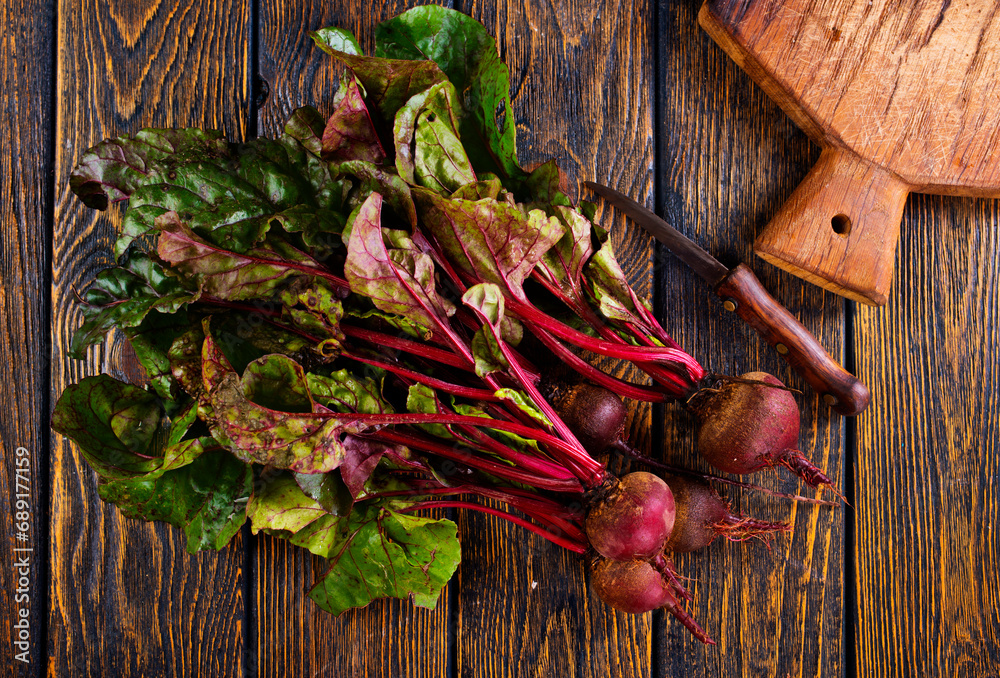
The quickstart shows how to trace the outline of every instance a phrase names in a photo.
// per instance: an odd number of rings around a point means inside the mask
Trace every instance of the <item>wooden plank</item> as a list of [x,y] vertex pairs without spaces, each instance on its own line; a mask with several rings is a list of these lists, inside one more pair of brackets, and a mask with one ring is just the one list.
[[903,676],[960,677],[996,675],[1000,660],[1000,539],[994,526],[999,518],[996,480],[1000,471],[1000,412],[996,403],[1000,385],[1000,266],[995,255],[1000,247],[1000,202],[918,196],[911,200],[903,223],[895,289],[885,309],[860,308],[856,320],[859,369],[873,387],[873,408],[859,420],[856,481],[857,619],[857,676],[894,678]]
[[[838,359],[842,354],[844,301],[780,272],[752,256],[751,241],[792,189],[818,154],[805,137],[696,24],[696,7],[690,3],[662,3],[658,27],[660,51],[660,200],[668,220],[730,266],[744,260],[757,271],[763,283]],[[680,575],[690,578],[694,599],[689,608],[720,645],[715,648],[702,646],[667,615],[658,634],[658,676],[834,676],[842,673],[843,530],[844,510],[801,504],[745,492],[727,492],[741,510],[765,519],[791,521],[793,533],[777,538],[770,548],[758,543],[713,543],[706,550],[677,558]],[[843,419],[819,403],[815,393],[750,330],[724,311],[705,283],[665,252],[658,266],[662,288],[660,309],[679,342],[714,372],[733,374],[764,368],[804,394],[798,398],[802,411],[800,447],[838,483],[842,479]],[[678,407],[666,409],[663,446],[669,457],[699,469],[709,469],[694,453],[695,421]],[[784,491],[801,490],[787,470],[762,472],[751,480]]]
[[41,675],[45,648],[44,619],[47,507],[44,503],[48,436],[46,423],[49,350],[47,339],[49,270],[47,243],[51,220],[49,171],[52,163],[51,98],[53,83],[51,60],[54,48],[53,2],[33,0],[0,0],[0,11],[5,28],[0,38],[0,77],[6,85],[0,91],[0,105],[7,130],[0,138],[0,289],[0,326],[4,339],[0,346],[0,363],[8,367],[0,388],[0,435],[3,463],[0,467],[0,495],[5,499],[0,528],[0,570],[3,584],[0,588],[0,633],[5,640],[0,646],[0,663],[14,676]]
[[[473,3],[460,7],[482,21],[498,40],[501,57],[509,64],[521,162],[528,165],[556,158],[573,188],[585,178],[610,184],[653,204],[653,37],[650,21],[654,12],[653,2],[594,2],[572,0],[558,3],[523,2]],[[652,615],[634,616],[613,612],[588,589],[585,561],[522,530],[478,514],[463,514],[460,524],[464,547],[459,590],[460,616],[458,676],[642,676],[650,674]],[[612,227],[614,244],[624,270],[641,295],[649,293],[651,247],[618,219],[602,223]],[[649,407],[636,407],[627,434],[639,446],[649,449]]]
[[[112,263],[111,246],[121,212],[97,213],[85,208],[69,191],[68,175],[84,150],[104,138],[134,132],[146,126],[194,126],[224,129],[232,138],[243,138],[249,92],[247,75],[249,7],[241,2],[184,0],[139,3],[123,0],[109,3],[85,1],[62,4],[59,16],[56,188],[52,310],[53,361],[52,396],[84,376],[104,372],[121,377],[136,368],[116,341],[93,350],[84,364],[65,358],[73,331],[80,321],[71,290],[84,290],[99,270]],[[219,554],[187,555],[183,533],[168,527],[125,518],[98,498],[94,476],[70,441],[55,435],[51,459],[51,571],[49,633],[49,674],[55,676],[171,675],[234,676],[243,673],[244,602],[241,591],[245,550],[240,537]]]
[[[324,570],[323,560],[280,539],[260,535],[251,543],[254,562],[254,649],[251,669],[263,676],[309,676],[318,675],[384,677],[444,677],[448,672],[450,611],[448,589],[443,593],[435,610],[416,609],[409,601],[377,601],[366,608],[334,618],[314,605],[305,594]],[[330,56],[313,47],[307,32],[333,25],[353,30],[369,55],[374,49],[374,25],[420,3],[389,0],[369,4],[338,0],[334,2],[290,3],[274,0],[260,3],[260,75],[271,93],[259,112],[260,134],[272,136],[280,132],[291,111],[300,106],[312,105],[327,114],[342,71]]]

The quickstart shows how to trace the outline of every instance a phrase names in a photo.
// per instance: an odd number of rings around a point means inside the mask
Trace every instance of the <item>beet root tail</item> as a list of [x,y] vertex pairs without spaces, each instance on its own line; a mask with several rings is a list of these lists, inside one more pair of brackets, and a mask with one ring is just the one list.
[[848,503],[846,499],[828,476],[797,450],[787,450],[775,459],[775,464],[782,464],[791,470],[808,484],[814,487],[827,486],[846,504]]
[[667,608],[669,612],[683,624],[698,640],[707,645],[717,645],[716,641],[710,637],[692,616],[684,609],[678,605]]
[[796,450],[785,450],[775,459],[775,463],[780,464],[785,466],[801,478],[808,484],[814,487],[818,487],[821,485],[833,485],[832,481],[822,470],[817,467],[800,452]]
[[745,541],[753,538],[757,538],[766,541],[774,536],[775,532],[784,532],[791,531],[792,527],[788,523],[764,521],[752,518],[736,516],[731,515],[725,520],[710,526],[713,530],[730,541]]
[[661,554],[652,560],[652,565],[656,568],[669,584],[677,597],[683,600],[693,600],[693,595],[683,586],[677,573],[674,569],[672,563]]

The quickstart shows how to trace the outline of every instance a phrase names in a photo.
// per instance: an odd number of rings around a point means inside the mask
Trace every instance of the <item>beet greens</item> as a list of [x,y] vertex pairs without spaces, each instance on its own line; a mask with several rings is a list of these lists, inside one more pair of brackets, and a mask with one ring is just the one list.
[[[126,336],[148,378],[142,386],[94,375],[66,389],[53,412],[53,429],[74,439],[98,477],[100,495],[130,516],[165,521],[184,530],[189,550],[224,547],[244,522],[324,557],[330,565],[309,595],[334,615],[382,597],[411,598],[417,605],[432,606],[461,559],[456,527],[450,520],[413,515],[425,509],[469,509],[496,515],[576,553],[599,552],[594,588],[611,605],[636,613],[663,606],[708,643],[709,638],[681,607],[687,596],[667,557],[677,517],[691,512],[664,481],[646,472],[615,478],[595,455],[623,434],[625,408],[610,406],[602,430],[587,428],[586,405],[551,397],[544,380],[554,363],[596,387],[647,402],[686,401],[701,392],[710,375],[674,342],[629,285],[589,205],[571,203],[554,162],[527,172],[517,163],[507,67],[498,59],[495,43],[480,24],[451,10],[422,6],[378,26],[375,56],[364,56],[351,33],[330,27],[312,35],[317,45],[347,67],[327,117],[309,106],[293,112],[280,138],[229,143],[218,133],[194,129],[150,130],[100,143],[86,152],[71,176],[71,189],[96,210],[127,201],[113,267],[101,272],[80,299],[83,322],[73,339],[73,356],[81,358],[111,330]],[[629,383],[594,366],[586,355],[630,361],[648,375],[648,383]]]

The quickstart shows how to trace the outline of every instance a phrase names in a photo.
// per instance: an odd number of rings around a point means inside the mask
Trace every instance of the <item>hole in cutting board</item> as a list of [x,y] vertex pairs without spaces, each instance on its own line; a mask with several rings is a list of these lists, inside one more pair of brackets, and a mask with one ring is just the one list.
[[836,214],[831,221],[831,225],[834,232],[840,235],[846,235],[850,232],[852,225],[850,218],[843,214]]

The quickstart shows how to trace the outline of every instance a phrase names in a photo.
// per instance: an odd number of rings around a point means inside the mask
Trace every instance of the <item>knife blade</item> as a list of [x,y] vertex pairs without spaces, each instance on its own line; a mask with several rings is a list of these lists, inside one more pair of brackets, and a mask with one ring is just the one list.
[[804,326],[770,295],[750,269],[742,263],[731,269],[727,268],[705,250],[651,211],[615,189],[588,181],[584,185],[618,208],[652,235],[679,259],[710,284],[727,311],[734,312],[765,339],[821,396],[824,401],[840,414],[855,415],[866,409],[870,401],[870,393],[865,384],[849,373],[834,360]]

